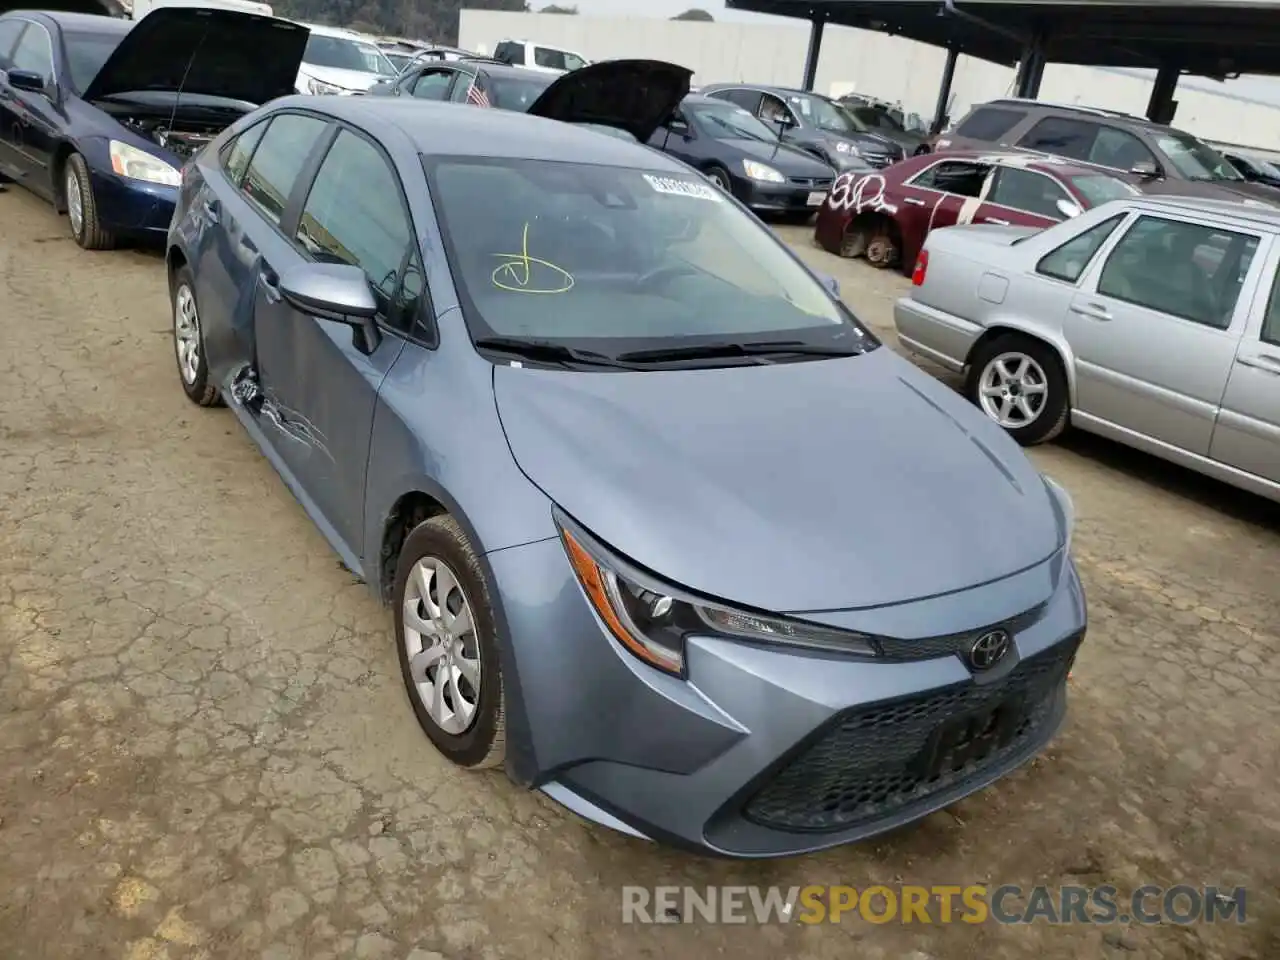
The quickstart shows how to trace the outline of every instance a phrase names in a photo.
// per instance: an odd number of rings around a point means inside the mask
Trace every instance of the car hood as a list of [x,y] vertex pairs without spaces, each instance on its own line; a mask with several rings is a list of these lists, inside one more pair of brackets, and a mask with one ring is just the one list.
[[746,138],[717,140],[729,150],[773,166],[786,176],[813,178],[831,178],[834,174],[831,167],[808,153],[774,142],[767,142]]
[[841,142],[845,142],[858,148],[885,154],[899,154],[903,152],[901,145],[896,143],[889,139],[876,134],[866,133],[841,134],[824,130],[820,132],[822,137],[833,144]]
[[1261,184],[1244,181],[1198,181],[1182,179],[1161,179],[1148,181],[1140,181],[1135,184],[1141,192],[1151,195],[1189,196],[1238,202],[1263,202],[1275,206],[1280,206],[1280,190]]
[[394,79],[375,73],[314,65],[307,63],[300,63],[298,73],[308,76],[325,83],[334,85],[346,90],[359,91],[368,91],[376,84],[385,82],[389,85]]
[[278,97],[292,94],[298,67],[309,36],[309,29],[290,21],[224,9],[163,7],[151,11],[131,28],[83,93],[83,99],[91,101],[117,94],[142,91],[169,91],[208,95],[260,105]]
[[528,109],[527,113],[573,123],[590,123],[623,129],[644,143],[674,112],[688,92],[692,71],[676,64],[653,60],[610,60],[587,65],[564,75],[550,84]]
[[780,612],[849,609],[943,594],[1002,578],[1048,559],[1059,546],[1058,523],[1046,486],[1019,447],[976,409],[887,349],[882,347],[860,357],[745,367],[647,372],[570,372],[498,366],[493,373],[497,407],[513,456],[524,473],[571,516],[633,562],[681,586],[713,598]]

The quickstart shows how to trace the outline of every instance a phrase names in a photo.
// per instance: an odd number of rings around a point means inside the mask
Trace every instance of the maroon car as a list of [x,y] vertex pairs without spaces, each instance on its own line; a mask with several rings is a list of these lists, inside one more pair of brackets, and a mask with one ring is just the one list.
[[1045,227],[1106,201],[1136,194],[1137,189],[1118,177],[1087,166],[1021,153],[972,152],[932,154],[909,158],[879,172],[846,172],[836,179],[818,215],[814,237],[825,250],[847,257],[863,256],[876,267],[911,266],[931,229],[957,224],[974,223]]

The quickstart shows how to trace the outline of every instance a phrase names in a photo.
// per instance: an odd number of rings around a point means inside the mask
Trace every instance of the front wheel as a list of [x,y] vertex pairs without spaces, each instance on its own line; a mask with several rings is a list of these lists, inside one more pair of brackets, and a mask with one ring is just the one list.
[[68,159],[64,167],[63,188],[72,235],[78,245],[86,250],[103,250],[113,248],[116,244],[115,235],[101,225],[91,179],[86,162],[80,154],[74,152]]
[[436,748],[455,764],[472,769],[500,766],[505,758],[505,710],[504,687],[488,585],[475,551],[453,517],[438,515],[419,524],[406,537],[398,559],[394,593],[395,631],[402,675],[416,719]]
[[732,186],[730,177],[727,171],[718,166],[712,166],[706,170],[704,174],[709,181],[722,190],[727,193],[732,194]]
[[1069,415],[1069,401],[1067,380],[1062,363],[1056,351],[1045,343],[1023,335],[1011,334],[998,337],[980,347],[972,359],[966,385],[966,394],[990,419],[1003,428],[1020,444],[1028,446],[1049,441],[1061,434],[1066,427]]

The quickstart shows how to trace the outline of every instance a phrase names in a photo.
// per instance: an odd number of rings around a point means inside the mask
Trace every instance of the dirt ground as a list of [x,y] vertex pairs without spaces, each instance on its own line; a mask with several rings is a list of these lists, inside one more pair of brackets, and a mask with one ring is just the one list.
[[[1031,454],[1076,497],[1078,559],[1091,602],[1092,630],[1074,674],[1069,725],[1041,759],[994,787],[891,837],[813,857],[761,863],[708,861],[594,828],[499,775],[458,773],[437,756],[416,729],[398,677],[388,615],[355,583],[227,412],[197,410],[182,397],[174,366],[162,263],[149,252],[82,253],[68,238],[66,223],[21,190],[0,195],[0,930],[2,960],[209,958],[592,959],[616,957],[855,960],[1146,957],[1170,959],[1280,957],[1280,745],[1280,509],[1107,443],[1076,437]],[[873,883],[1247,884],[1248,924],[1108,927],[871,925],[857,919],[834,926],[622,925],[622,885]],[[886,337],[890,304],[904,281],[816,251],[805,229],[782,230],[809,260],[840,277],[847,302]]]

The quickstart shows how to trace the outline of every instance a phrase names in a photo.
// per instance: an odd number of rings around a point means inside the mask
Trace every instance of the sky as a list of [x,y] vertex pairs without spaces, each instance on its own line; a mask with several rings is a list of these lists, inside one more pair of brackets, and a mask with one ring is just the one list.
[[[781,19],[747,12],[727,10],[723,0],[559,0],[566,5],[576,5],[581,14],[603,16],[636,16],[671,17],[693,6],[705,9],[717,20],[744,21],[775,21]],[[1183,78],[1182,83],[1188,86],[1215,92],[1229,94],[1280,106],[1280,78],[1266,77],[1244,77],[1220,83],[1204,78]],[[535,11],[555,0],[533,0],[531,5]],[[787,18],[785,22],[796,22]]]

